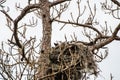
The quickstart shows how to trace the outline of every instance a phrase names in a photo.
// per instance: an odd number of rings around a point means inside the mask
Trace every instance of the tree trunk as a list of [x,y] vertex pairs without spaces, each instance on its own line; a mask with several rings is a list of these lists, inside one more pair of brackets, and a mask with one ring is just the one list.
[[42,2],[43,7],[42,7],[41,11],[42,21],[43,26],[43,30],[42,34],[43,32],[42,42],[41,49],[42,51],[40,55],[39,62],[40,66],[39,70],[39,74],[38,77],[40,78],[46,75],[46,72],[48,68],[49,62],[49,53],[51,46],[51,33],[52,29],[50,15],[50,11],[49,2],[47,0],[44,2]]

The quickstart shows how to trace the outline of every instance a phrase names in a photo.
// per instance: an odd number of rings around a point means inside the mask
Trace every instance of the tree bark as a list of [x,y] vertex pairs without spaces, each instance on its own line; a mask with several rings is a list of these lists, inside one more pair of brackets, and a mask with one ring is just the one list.
[[39,62],[40,66],[38,75],[39,79],[47,74],[46,73],[46,72],[48,68],[49,64],[49,53],[51,46],[51,33],[52,29],[50,15],[50,5],[49,7],[50,3],[46,0],[45,2],[42,2],[42,6],[43,6],[41,10],[42,22],[43,30],[42,34],[43,33],[42,41],[41,50],[42,51],[40,55]]

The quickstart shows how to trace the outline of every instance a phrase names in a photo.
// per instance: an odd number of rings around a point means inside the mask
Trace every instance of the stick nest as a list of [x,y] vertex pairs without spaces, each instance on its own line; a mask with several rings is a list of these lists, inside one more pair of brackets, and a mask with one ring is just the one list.
[[80,79],[85,76],[83,75],[90,73],[88,74],[92,74],[97,75],[97,65],[94,58],[94,54],[89,50],[88,46],[85,45],[81,43],[76,41],[71,41],[73,42],[67,42],[55,43],[55,47],[52,47],[49,57],[50,63],[49,67],[50,66],[47,73],[50,74],[55,73],[54,78],[55,76],[55,80],[76,80]]

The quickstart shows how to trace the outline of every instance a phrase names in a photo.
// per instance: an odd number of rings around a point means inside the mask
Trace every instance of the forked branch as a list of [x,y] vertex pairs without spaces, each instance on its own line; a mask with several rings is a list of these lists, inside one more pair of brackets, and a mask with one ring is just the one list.
[[[95,37],[95,41],[91,42],[94,43],[92,45],[92,49],[90,50],[93,50],[101,48],[106,45],[113,41],[114,40],[120,40],[120,39],[119,35],[118,37],[117,34],[120,29],[120,24],[117,26],[112,34],[112,36],[103,35],[99,30],[94,27],[90,25],[82,24],[77,23],[68,21],[69,22],[65,21],[55,20],[56,21],[62,23],[75,25],[79,27],[87,28],[91,29],[96,32],[97,32],[99,36],[96,38]],[[100,39],[105,39],[105,40],[99,43],[95,43]]]
[[94,45],[92,49],[95,50],[93,49],[97,49],[101,48],[106,45],[110,43],[114,40],[119,40],[119,36],[117,36],[118,31],[119,33],[120,27],[120,23],[115,29],[112,35],[112,36],[109,37],[105,40],[101,42]]
[[22,10],[22,11],[18,17],[14,20],[7,14],[8,13],[3,10],[1,10],[2,14],[3,12],[7,18],[13,22],[14,26],[13,35],[15,39],[15,43],[18,47],[19,48],[21,49],[22,53],[22,57],[25,58],[26,61],[27,59],[25,56],[24,51],[24,47],[20,41],[18,37],[18,24],[23,17],[30,12],[31,9],[37,8],[41,8],[42,6],[39,4],[31,4],[27,6]]

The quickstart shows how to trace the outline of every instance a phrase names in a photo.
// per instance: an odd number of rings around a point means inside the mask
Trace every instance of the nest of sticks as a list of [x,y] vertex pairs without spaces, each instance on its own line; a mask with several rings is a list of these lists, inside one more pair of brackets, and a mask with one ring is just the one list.
[[88,46],[85,45],[80,42],[76,41],[70,41],[72,42],[67,42],[55,43],[55,47],[52,47],[49,57],[50,62],[49,67],[47,74],[50,74],[55,73],[54,78],[56,80],[79,80],[84,77],[85,74],[94,74],[96,77],[97,73],[97,65],[94,58],[94,54],[89,50]]

